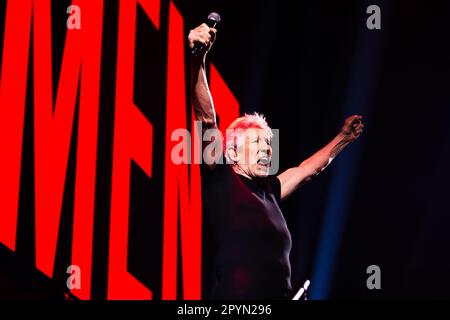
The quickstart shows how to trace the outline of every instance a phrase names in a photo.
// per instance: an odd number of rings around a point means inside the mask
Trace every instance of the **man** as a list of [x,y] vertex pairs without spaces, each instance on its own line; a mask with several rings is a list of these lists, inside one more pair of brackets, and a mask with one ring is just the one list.
[[[212,152],[204,152],[205,164],[202,168],[203,202],[205,229],[204,233],[205,245],[204,249],[206,276],[204,280],[204,297],[219,299],[276,299],[289,297],[292,293],[290,278],[291,272],[289,257],[291,246],[291,237],[279,205],[279,203],[301,185],[319,174],[347,145],[355,140],[363,131],[362,116],[356,115],[347,118],[340,132],[328,144],[298,166],[287,170],[277,176],[268,176],[272,154],[272,132],[264,117],[255,113],[237,119],[230,126],[223,149],[219,149],[223,155]],[[204,47],[197,56],[191,55],[192,89],[192,96],[196,121],[201,121],[203,130],[217,129],[216,117],[212,98],[208,87],[205,70],[205,58],[215,40],[216,30],[203,24],[189,32],[188,42],[191,49],[198,43],[202,43]],[[219,164],[223,157],[227,164]],[[204,150],[210,146],[205,143]]]

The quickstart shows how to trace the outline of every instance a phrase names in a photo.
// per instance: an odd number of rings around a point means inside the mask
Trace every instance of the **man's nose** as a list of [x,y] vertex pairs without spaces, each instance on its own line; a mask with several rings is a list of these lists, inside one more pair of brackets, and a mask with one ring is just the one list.
[[272,152],[271,146],[266,143],[264,143],[260,148],[260,152],[266,153],[269,156],[271,156],[271,152]]

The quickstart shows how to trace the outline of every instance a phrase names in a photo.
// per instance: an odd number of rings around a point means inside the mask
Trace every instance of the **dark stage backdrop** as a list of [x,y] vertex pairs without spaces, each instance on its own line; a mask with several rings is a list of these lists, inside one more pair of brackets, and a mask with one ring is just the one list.
[[[442,1],[241,1],[228,0],[168,1],[72,1],[81,7],[81,31],[66,29],[68,1],[51,1],[51,13],[45,19],[45,1],[0,0],[0,52],[2,77],[0,91],[0,191],[2,195],[0,205],[0,299],[131,298],[173,299],[200,298],[198,244],[199,200],[197,171],[193,168],[178,171],[167,160],[167,133],[171,128],[191,126],[186,42],[188,31],[203,22],[210,11],[218,11],[222,17],[216,43],[208,57],[212,87],[222,123],[235,114],[258,111],[266,115],[270,126],[280,130],[280,170],[295,166],[334,137],[347,115],[358,113],[364,116],[365,132],[315,180],[301,187],[282,205],[293,240],[291,256],[293,284],[311,279],[311,299],[450,297],[450,248],[449,171],[447,167],[450,151],[448,124],[450,117],[450,8]],[[83,291],[67,290],[68,266],[75,263],[71,255],[79,256],[89,267],[82,270]],[[75,75],[64,75],[70,85],[58,103],[63,54],[71,57]],[[370,30],[366,27],[367,7],[374,4],[381,8],[381,30]],[[381,290],[367,289],[368,266],[380,266]],[[51,53],[52,92],[48,91],[41,71]],[[45,25],[51,21],[51,50],[45,54]],[[73,46],[64,49],[67,34],[78,32],[87,37],[80,40],[72,34]],[[193,247],[182,249],[181,231],[191,228],[184,241]],[[37,106],[36,98],[49,92],[51,98]],[[52,117],[61,124],[46,132]],[[54,113],[41,110],[53,100]],[[11,7],[11,19],[5,21],[7,7]],[[185,196],[191,200],[188,210],[183,200]],[[12,50],[8,60],[5,66],[6,50]],[[9,39],[5,35],[9,23],[11,29]],[[86,147],[80,157],[79,145]],[[178,212],[185,217],[175,220]]]

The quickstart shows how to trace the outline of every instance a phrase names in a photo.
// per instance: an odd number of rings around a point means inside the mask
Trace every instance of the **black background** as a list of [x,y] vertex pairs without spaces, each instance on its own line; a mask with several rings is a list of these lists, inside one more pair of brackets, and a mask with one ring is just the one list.
[[[280,129],[281,145],[281,170],[296,165],[334,137],[350,111],[361,112],[364,117],[365,133],[351,148],[357,147],[359,151],[357,165],[352,166],[352,186],[347,216],[340,222],[343,230],[328,298],[449,298],[450,279],[449,234],[450,219],[447,163],[450,155],[448,125],[450,118],[450,83],[449,6],[443,1],[263,1],[203,0],[199,1],[173,1],[185,19],[185,33],[204,21],[210,11],[219,11],[223,20],[209,60],[213,62],[241,104],[241,113],[257,111],[264,113],[272,127]],[[168,1],[162,0],[161,27],[158,32],[138,5],[135,80],[135,102],[154,126],[154,155],[152,179],[148,179],[137,166],[132,165],[129,271],[153,290],[155,299],[159,299],[161,287],[162,222],[164,158],[166,57],[167,46]],[[54,279],[49,280],[34,269],[33,121],[33,59],[30,59],[25,126],[17,246],[15,255],[0,244],[0,298],[63,298],[67,265],[70,259],[71,226],[72,222],[76,134],[74,127],[59,235]],[[95,219],[92,298],[106,298],[106,281],[114,112],[115,69],[117,46],[118,2],[107,0],[104,13],[100,116]],[[326,208],[336,163],[333,163],[319,178],[296,191],[283,206],[293,238],[291,258],[294,282],[310,278],[313,273]],[[52,1],[53,54],[54,58],[54,92],[56,91],[64,41],[67,1]],[[369,291],[366,286],[366,267],[373,264],[379,265],[382,273],[382,290]],[[382,30],[366,29],[366,7],[371,4],[380,5],[382,14]],[[5,0],[0,2],[0,44],[3,40]],[[348,107],[352,97],[366,96],[364,107]],[[356,63],[366,72],[353,74]],[[372,78],[370,88],[354,84],[366,83]]]

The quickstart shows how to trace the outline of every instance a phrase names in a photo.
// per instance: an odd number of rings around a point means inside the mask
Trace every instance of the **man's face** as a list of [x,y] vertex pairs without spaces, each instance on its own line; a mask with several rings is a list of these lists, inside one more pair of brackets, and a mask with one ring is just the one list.
[[237,165],[242,173],[251,178],[267,177],[269,173],[271,157],[272,155],[271,139],[265,130],[256,128],[251,128],[244,131],[244,141],[242,145],[237,148],[237,159],[238,157]]

